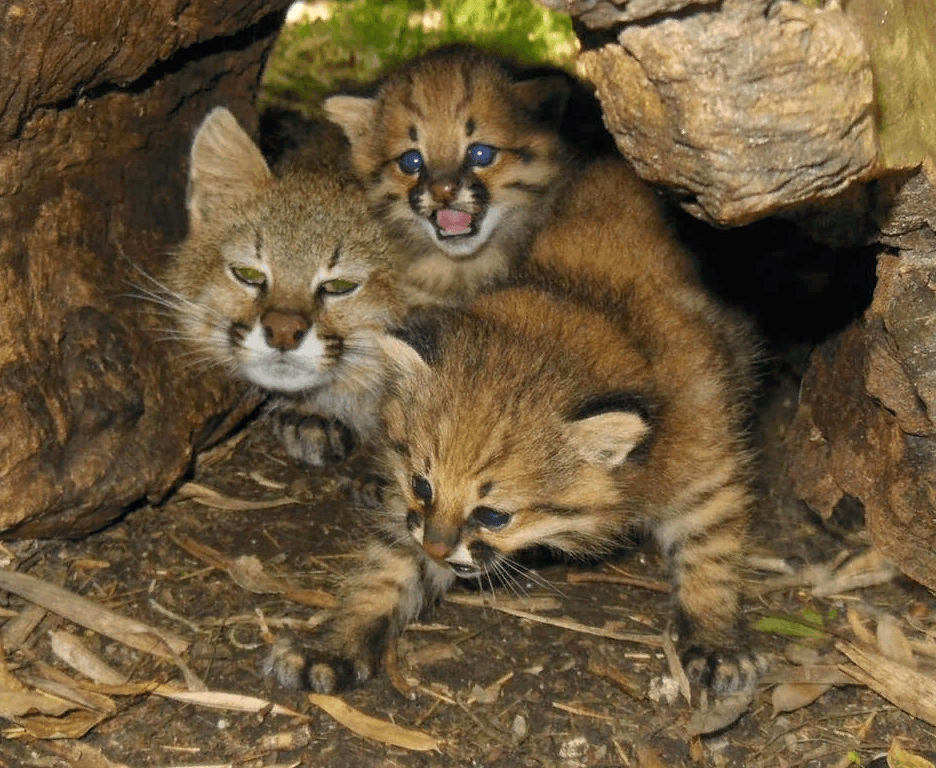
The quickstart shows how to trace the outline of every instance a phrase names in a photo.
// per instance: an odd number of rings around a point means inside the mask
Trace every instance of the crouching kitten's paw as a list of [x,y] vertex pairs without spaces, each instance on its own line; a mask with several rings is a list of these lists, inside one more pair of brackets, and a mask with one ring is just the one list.
[[280,685],[286,688],[329,694],[348,690],[369,680],[377,671],[376,663],[365,658],[352,659],[317,651],[298,648],[287,640],[279,640],[274,645],[263,663],[262,670],[264,675],[273,679]]
[[345,461],[354,451],[356,444],[355,435],[341,422],[317,415],[307,414],[282,406],[270,413],[274,433],[279,437],[288,455],[292,458],[310,465],[318,467]]
[[721,649],[707,651],[694,646],[685,652],[682,659],[685,672],[691,684],[703,687],[720,696],[753,692],[761,675],[765,670],[763,660],[753,653],[748,651]]

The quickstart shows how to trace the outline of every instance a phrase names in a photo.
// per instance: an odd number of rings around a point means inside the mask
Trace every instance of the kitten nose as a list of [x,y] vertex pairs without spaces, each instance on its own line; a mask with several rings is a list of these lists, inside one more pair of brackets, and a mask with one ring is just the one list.
[[453,552],[460,536],[458,528],[438,524],[431,520],[426,523],[423,539],[423,547],[427,554],[436,559],[443,560]]
[[436,559],[443,560],[450,555],[453,550],[450,546],[443,542],[435,540],[424,539],[423,547],[427,554]]
[[261,318],[261,322],[267,344],[272,347],[284,351],[294,350],[301,342],[310,325],[307,319],[300,313],[288,311],[267,310]]
[[433,197],[441,203],[446,204],[453,201],[459,188],[459,184],[455,179],[449,178],[443,178],[432,181],[429,185],[429,190]]

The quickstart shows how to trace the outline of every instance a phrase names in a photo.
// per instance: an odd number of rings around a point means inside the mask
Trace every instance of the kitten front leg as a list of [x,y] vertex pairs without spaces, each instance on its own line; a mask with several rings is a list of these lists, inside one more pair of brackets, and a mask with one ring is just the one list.
[[664,526],[664,549],[667,553],[675,587],[678,643],[687,673],[691,679],[719,695],[752,690],[758,678],[758,661],[748,647],[746,635],[740,620],[740,566],[745,542],[744,531],[748,492],[744,485],[731,483],[705,493],[704,500],[689,514]]
[[416,546],[403,545],[395,547],[376,542],[369,549],[364,564],[344,583],[339,606],[323,628],[319,643],[313,637],[297,645],[278,642],[265,662],[264,672],[285,687],[307,689],[321,693],[332,693],[353,687],[366,681],[375,675],[388,648],[402,633],[406,626],[450,586],[454,579],[451,570],[432,561]]

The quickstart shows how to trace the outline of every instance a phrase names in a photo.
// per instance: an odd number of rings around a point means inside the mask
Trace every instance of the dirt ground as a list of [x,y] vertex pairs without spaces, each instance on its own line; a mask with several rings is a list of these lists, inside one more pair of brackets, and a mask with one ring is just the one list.
[[[764,450],[766,482],[755,525],[755,565],[750,572],[744,618],[750,623],[789,616],[823,624],[803,640],[772,632],[752,631],[752,642],[770,666],[753,702],[737,722],[711,735],[690,737],[692,710],[674,689],[667,662],[659,647],[613,638],[622,633],[661,634],[669,616],[662,564],[652,547],[635,544],[608,563],[535,563],[520,588],[483,594],[462,587],[421,624],[406,633],[400,649],[400,671],[419,687],[415,700],[403,699],[384,676],[340,698],[356,710],[439,739],[439,749],[422,753],[366,737],[339,723],[298,693],[276,689],[259,672],[269,642],[318,613],[306,603],[320,591],[331,592],[341,574],[355,567],[355,548],[366,531],[366,460],[317,471],[287,460],[260,420],[200,460],[192,482],[161,507],[135,510],[119,523],[82,541],[9,542],[0,548],[4,567],[57,584],[115,611],[177,634],[192,644],[182,655],[187,668],[211,690],[256,696],[302,713],[238,712],[180,701],[151,692],[157,684],[183,680],[179,665],[128,647],[0,590],[7,674],[33,687],[39,679],[57,679],[78,686],[85,677],[64,663],[52,643],[66,629],[138,687],[98,687],[95,699],[58,718],[33,714],[1,721],[0,767],[101,768],[116,766],[424,766],[817,766],[876,765],[897,736],[905,750],[936,759],[936,730],[861,685],[837,685],[808,705],[811,687],[776,684],[801,678],[809,665],[828,672],[847,662],[834,643],[854,642],[884,624],[896,626],[924,669],[932,670],[936,617],[936,597],[900,577],[883,577],[883,583],[818,598],[806,578],[816,565],[863,557],[862,533],[825,527],[789,500],[778,477],[779,453]],[[205,544],[224,560],[254,555],[266,574],[301,589],[287,596],[250,592],[194,551]],[[773,396],[768,445],[777,445],[796,390],[787,386]],[[219,496],[184,499],[201,488],[215,489]],[[623,583],[622,573],[648,579],[646,586]],[[23,615],[36,614],[23,632]]]

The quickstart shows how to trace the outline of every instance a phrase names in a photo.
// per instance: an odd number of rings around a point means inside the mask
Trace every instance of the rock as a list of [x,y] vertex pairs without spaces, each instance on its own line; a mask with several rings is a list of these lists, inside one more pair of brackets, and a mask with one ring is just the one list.
[[881,239],[892,247],[878,256],[878,280],[872,304],[860,322],[815,351],[801,386],[800,404],[787,440],[789,475],[798,496],[826,518],[841,504],[861,505],[875,546],[907,575],[936,591],[936,337],[936,188],[923,170],[901,186],[891,209],[881,224]]
[[159,272],[170,249],[184,235],[184,192],[187,151],[193,130],[212,105],[227,103],[247,126],[257,124],[252,99],[264,58],[277,33],[287,0],[130,3],[125,0],[6,3],[0,25],[0,127],[0,319],[4,332],[0,345],[0,411],[4,415],[0,461],[0,532],[4,537],[77,536],[107,524],[133,505],[161,499],[189,468],[193,453],[221,434],[257,404],[219,372],[194,369],[177,343],[163,340],[167,323],[160,306],[139,297]]
[[697,217],[722,225],[739,225],[795,205],[834,197],[856,182],[869,178],[876,158],[872,74],[869,55],[856,25],[832,2],[820,10],[801,3],[760,0],[732,0],[712,6],[693,6],[691,12],[672,13],[669,2],[655,2],[653,23],[620,25],[613,17],[617,4],[606,2],[570,4],[590,28],[598,16],[616,25],[590,44],[588,36],[579,62],[582,74],[596,85],[606,122],[622,152],[646,180],[669,187],[684,197],[683,206]]

